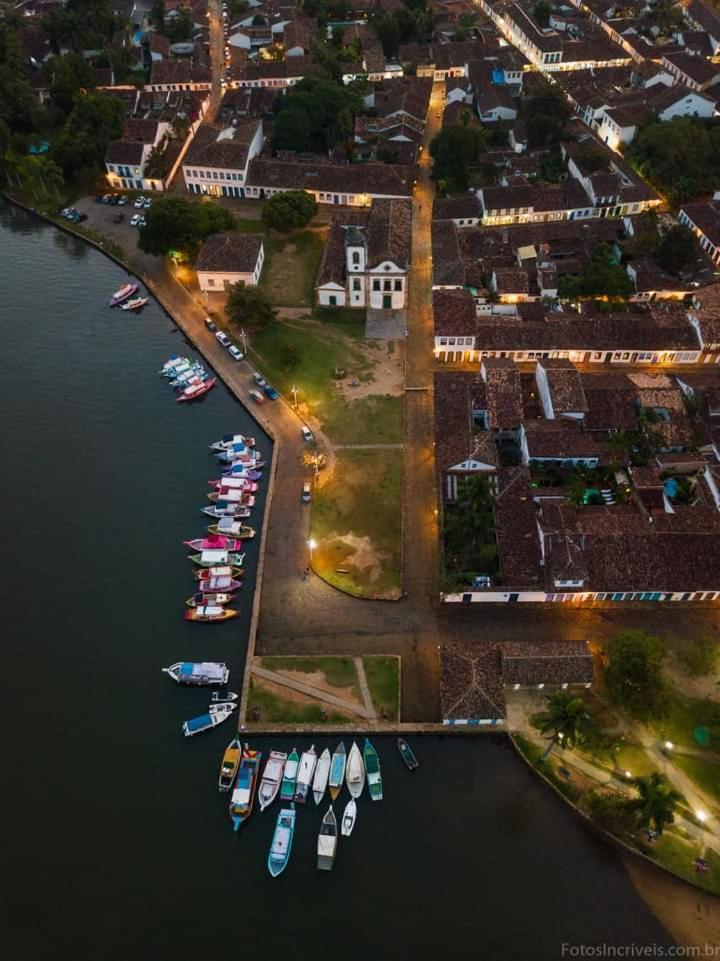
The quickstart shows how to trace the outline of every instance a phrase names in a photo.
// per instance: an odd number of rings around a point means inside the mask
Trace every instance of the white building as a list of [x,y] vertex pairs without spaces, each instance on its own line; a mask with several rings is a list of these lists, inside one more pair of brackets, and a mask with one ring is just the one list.
[[211,236],[204,242],[197,259],[196,268],[200,290],[209,293],[223,292],[233,285],[240,282],[250,286],[256,286],[260,279],[264,258],[263,235],[253,234],[226,233]]
[[182,170],[186,189],[191,193],[218,196],[242,197],[247,179],[247,172],[251,160],[261,152],[264,140],[262,120],[249,119],[235,122],[229,126],[208,123],[201,126],[183,161]]

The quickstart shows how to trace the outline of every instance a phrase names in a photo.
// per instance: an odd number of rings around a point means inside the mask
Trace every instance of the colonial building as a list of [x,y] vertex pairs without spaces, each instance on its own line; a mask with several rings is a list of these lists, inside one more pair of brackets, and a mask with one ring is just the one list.
[[264,248],[262,235],[254,234],[227,233],[210,236],[204,243],[199,252],[196,264],[196,268],[200,289],[208,293],[219,293],[240,282],[250,286],[256,286],[259,281],[264,260]]
[[311,194],[319,204],[368,207],[379,199],[408,199],[412,196],[415,172],[414,168],[398,164],[367,163],[363,164],[334,163],[325,157],[306,158],[286,151],[272,158],[263,155],[250,162],[245,193],[247,197],[263,199],[288,190],[303,190]]
[[253,119],[233,121],[230,126],[214,123],[206,123],[200,126],[192,143],[185,156],[182,167],[184,181],[187,190],[192,193],[214,196],[244,197],[249,162],[261,152],[264,140],[262,121]]

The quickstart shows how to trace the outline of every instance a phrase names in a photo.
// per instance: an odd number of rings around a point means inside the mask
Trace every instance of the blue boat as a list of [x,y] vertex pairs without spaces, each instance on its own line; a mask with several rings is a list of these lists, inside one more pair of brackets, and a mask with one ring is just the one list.
[[276,877],[283,872],[286,867],[290,857],[294,835],[296,814],[294,805],[292,802],[289,808],[282,808],[278,815],[267,863],[269,871],[272,877]]
[[212,705],[207,713],[184,722],[181,729],[185,737],[191,737],[197,734],[213,728],[229,718],[234,710],[237,708],[237,704],[231,703],[219,703],[221,704]]
[[249,749],[246,744],[243,754],[229,806],[229,812],[234,831],[237,832],[242,824],[251,814],[254,801],[256,785],[258,778],[262,756],[261,752]]

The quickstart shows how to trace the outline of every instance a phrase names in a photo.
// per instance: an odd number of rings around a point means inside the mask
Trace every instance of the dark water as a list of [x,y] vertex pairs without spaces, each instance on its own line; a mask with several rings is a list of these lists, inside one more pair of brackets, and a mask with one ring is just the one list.
[[[181,336],[156,304],[131,317],[103,306],[125,277],[116,266],[78,242],[7,207],[0,207],[3,371],[0,381],[3,578],[3,888],[0,957],[17,961],[202,961],[212,956],[278,959],[286,957],[560,959],[562,943],[668,944],[667,936],[634,892],[615,853],[589,836],[498,739],[416,739],[422,769],[413,776],[405,771],[390,739],[378,738],[387,798],[376,806],[362,799],[355,835],[341,844],[334,873],[320,876],[313,865],[320,813],[313,805],[300,811],[295,849],[287,873],[273,881],[264,867],[276,814],[256,812],[238,837],[232,836],[223,798],[216,791],[217,768],[230,726],[186,742],[179,734],[180,721],[199,713],[208,696],[176,688],[159,670],[177,659],[218,659],[230,663],[238,690],[249,618],[251,579],[241,595],[242,621],[205,627],[182,622],[183,600],[194,588],[181,540],[202,534],[200,507],[214,471],[206,445],[227,431],[252,432],[269,454],[271,446],[245,411],[219,386],[199,405],[176,405],[156,371],[170,354],[186,349]],[[257,543],[249,546],[248,568],[255,570]]]

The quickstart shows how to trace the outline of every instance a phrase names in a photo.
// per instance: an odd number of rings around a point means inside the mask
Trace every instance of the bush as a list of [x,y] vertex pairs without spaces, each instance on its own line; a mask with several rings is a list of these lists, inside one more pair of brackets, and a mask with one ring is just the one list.
[[306,226],[314,216],[317,210],[317,205],[312,195],[304,191],[288,191],[274,195],[263,207],[262,219],[268,227],[283,231]]
[[718,644],[709,637],[702,637],[685,645],[679,653],[678,658],[689,673],[696,678],[713,672],[718,656]]
[[609,646],[609,665],[605,673],[605,683],[611,699],[634,717],[645,721],[664,716],[667,712],[667,685],[662,669],[664,646],[660,638],[637,630],[626,630],[617,634]]

